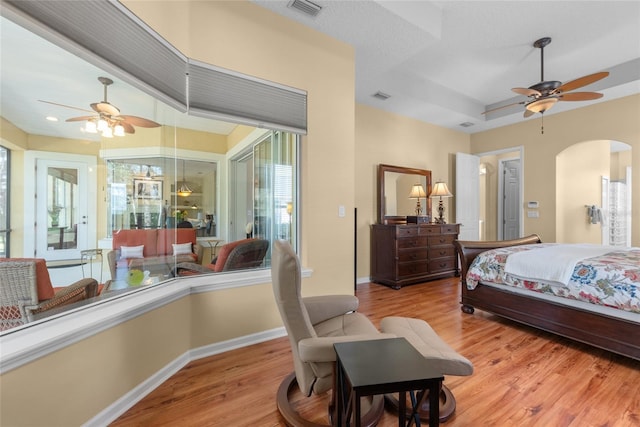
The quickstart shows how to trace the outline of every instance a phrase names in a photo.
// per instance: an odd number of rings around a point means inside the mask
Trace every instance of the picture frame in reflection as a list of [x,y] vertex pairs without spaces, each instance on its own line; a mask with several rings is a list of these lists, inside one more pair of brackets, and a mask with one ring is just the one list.
[[159,180],[138,179],[134,179],[133,184],[133,195],[134,199],[162,200],[163,191],[163,182]]

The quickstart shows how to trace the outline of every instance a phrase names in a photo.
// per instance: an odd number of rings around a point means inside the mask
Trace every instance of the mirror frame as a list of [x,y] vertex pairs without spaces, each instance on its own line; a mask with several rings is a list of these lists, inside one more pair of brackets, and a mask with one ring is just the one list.
[[377,190],[378,198],[377,202],[378,214],[378,224],[397,224],[406,223],[407,216],[387,216],[385,210],[385,205],[384,201],[386,200],[385,189],[385,172],[391,172],[414,175],[425,176],[427,188],[425,190],[427,194],[426,201],[426,211],[430,217],[432,210],[432,206],[431,199],[428,197],[432,189],[431,171],[423,169],[403,167],[384,164],[379,164],[377,174]]

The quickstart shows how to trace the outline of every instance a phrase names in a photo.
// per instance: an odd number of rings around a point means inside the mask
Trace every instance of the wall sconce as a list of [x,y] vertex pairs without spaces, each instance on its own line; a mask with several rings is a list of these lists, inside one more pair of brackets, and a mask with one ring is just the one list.
[[422,198],[426,198],[426,194],[422,185],[420,184],[414,184],[410,192],[409,197],[411,199],[416,199],[416,216],[420,216],[422,211],[422,208],[420,203],[420,199]]
[[445,208],[444,207],[442,199],[444,197],[453,197],[447,186],[445,182],[437,182],[434,186],[429,196],[431,198],[439,197],[439,203],[438,208],[439,216],[435,221],[440,224],[445,224],[444,213]]

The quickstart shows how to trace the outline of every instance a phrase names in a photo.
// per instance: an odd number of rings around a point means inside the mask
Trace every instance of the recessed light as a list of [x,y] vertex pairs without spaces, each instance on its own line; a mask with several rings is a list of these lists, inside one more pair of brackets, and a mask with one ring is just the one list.
[[46,120],[54,122],[57,122],[58,120],[58,118],[53,116],[48,116],[47,115]]
[[469,127],[474,125],[474,123],[468,122],[464,122],[460,124],[460,126],[465,127]]

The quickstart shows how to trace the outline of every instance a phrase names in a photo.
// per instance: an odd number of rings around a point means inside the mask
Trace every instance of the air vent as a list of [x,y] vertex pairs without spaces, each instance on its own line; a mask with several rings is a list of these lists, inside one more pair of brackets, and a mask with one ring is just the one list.
[[299,11],[312,17],[316,17],[320,11],[321,11],[322,7],[310,1],[306,0],[293,0],[288,3],[288,7]]
[[379,91],[372,95],[373,97],[384,101],[391,97],[387,94]]
[[474,123],[468,122],[464,122],[459,125],[462,127],[470,127],[474,125]]

